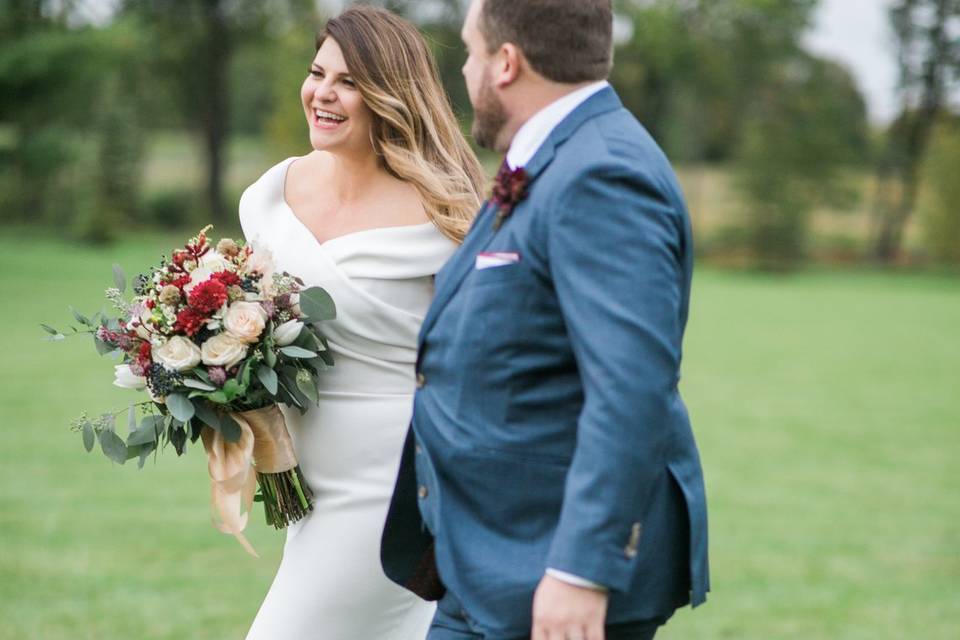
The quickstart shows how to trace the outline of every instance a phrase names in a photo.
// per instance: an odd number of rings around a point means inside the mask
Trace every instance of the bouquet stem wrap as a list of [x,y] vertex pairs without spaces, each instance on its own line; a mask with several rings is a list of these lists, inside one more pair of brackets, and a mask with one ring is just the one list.
[[306,483],[299,468],[284,418],[277,405],[271,405],[265,408],[229,414],[241,427],[241,436],[237,442],[227,442],[219,431],[204,427],[201,435],[207,453],[212,492],[211,499],[215,525],[221,532],[234,535],[249,554],[258,556],[243,533],[247,523],[257,483],[261,486],[267,523],[279,529],[303,518],[312,508],[312,493]]

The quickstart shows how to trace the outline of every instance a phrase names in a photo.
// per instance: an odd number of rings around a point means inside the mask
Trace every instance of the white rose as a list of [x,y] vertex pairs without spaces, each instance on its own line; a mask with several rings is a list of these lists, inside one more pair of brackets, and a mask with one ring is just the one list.
[[200,258],[199,265],[200,268],[206,268],[211,270],[211,272],[217,272],[227,270],[232,264],[228,258],[215,251],[209,251]]
[[146,387],[146,378],[141,376],[135,375],[132,371],[130,365],[115,365],[115,376],[114,385],[122,388],[139,390]]
[[290,320],[281,324],[274,329],[274,336],[276,344],[281,347],[290,345],[297,339],[304,325],[301,321],[295,320]]
[[236,365],[246,356],[248,346],[236,338],[227,333],[222,333],[212,337],[203,343],[201,347],[201,358],[203,363],[209,366],[219,366],[228,369]]
[[227,332],[237,339],[247,343],[255,343],[263,331],[268,317],[262,306],[255,302],[236,302],[229,306],[223,320],[223,325]]
[[195,367],[201,362],[201,350],[190,340],[181,336],[174,336],[163,344],[152,348],[152,356],[154,360],[173,370],[180,372],[186,371]]

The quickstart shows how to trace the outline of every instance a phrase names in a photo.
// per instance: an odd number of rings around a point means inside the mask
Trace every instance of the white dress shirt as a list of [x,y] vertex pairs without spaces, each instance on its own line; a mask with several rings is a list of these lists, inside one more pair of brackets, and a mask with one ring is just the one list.
[[572,112],[590,97],[610,85],[604,80],[587,85],[562,97],[543,108],[522,125],[513,138],[506,155],[506,161],[511,169],[525,166],[533,157],[555,128]]
[[[512,140],[506,156],[506,162],[511,169],[524,166],[530,161],[552,132],[565,118],[592,95],[609,86],[606,80],[590,84],[564,96],[543,108],[522,125]],[[606,588],[591,581],[556,569],[547,568],[545,574],[572,585],[605,591]]]

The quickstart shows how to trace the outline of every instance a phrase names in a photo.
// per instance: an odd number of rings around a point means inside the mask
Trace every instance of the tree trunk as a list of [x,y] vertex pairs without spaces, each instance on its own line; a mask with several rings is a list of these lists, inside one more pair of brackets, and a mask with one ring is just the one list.
[[[875,260],[887,264],[894,262],[900,255],[905,228],[913,211],[920,188],[919,169],[929,142],[930,135],[944,102],[945,75],[951,62],[951,42],[945,28],[951,13],[948,0],[935,0],[935,19],[925,36],[930,45],[929,52],[923,62],[919,80],[921,92],[920,104],[915,113],[909,114],[909,105],[905,100],[902,126],[892,128],[884,165],[878,172],[880,196],[876,204],[875,215],[877,230],[872,253]],[[892,175],[899,187],[894,203],[883,196],[888,175]],[[910,42],[901,42],[901,47],[909,50]],[[910,74],[904,69],[904,78]]]
[[232,51],[232,44],[221,0],[203,0],[204,42],[202,59],[204,82],[202,104],[202,120],[204,148],[207,168],[205,195],[208,212],[214,222],[221,223],[229,219],[223,192],[224,188],[225,148],[228,136],[229,118],[229,67]]

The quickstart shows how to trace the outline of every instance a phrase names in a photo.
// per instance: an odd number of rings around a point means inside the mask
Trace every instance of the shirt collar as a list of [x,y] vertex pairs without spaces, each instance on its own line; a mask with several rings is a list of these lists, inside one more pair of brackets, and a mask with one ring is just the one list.
[[506,155],[506,161],[511,169],[524,166],[530,161],[552,132],[567,116],[590,97],[610,85],[607,81],[603,80],[588,85],[570,93],[549,104],[538,112],[523,124],[514,137]]

